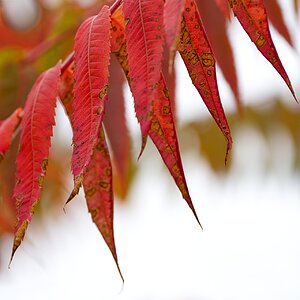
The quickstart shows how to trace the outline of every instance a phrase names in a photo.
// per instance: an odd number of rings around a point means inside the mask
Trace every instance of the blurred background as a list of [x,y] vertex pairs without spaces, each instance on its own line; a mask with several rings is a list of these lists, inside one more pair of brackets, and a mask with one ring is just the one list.
[[[176,55],[176,109],[179,139],[185,173],[195,207],[204,228],[202,232],[150,140],[141,159],[137,162],[140,144],[139,128],[134,116],[133,101],[128,86],[124,84],[125,106],[131,146],[126,187],[122,187],[116,178],[115,237],[120,266],[125,278],[123,286],[111,255],[88,212],[83,194],[75,198],[63,211],[63,206],[73,185],[70,169],[72,135],[68,121],[60,104],[57,105],[55,130],[49,165],[42,199],[24,240],[8,270],[8,264],[12,248],[14,215],[10,196],[14,183],[14,163],[18,142],[17,138],[0,166],[0,299],[60,299],[183,300],[300,299],[300,217],[300,110],[281,78],[272,67],[259,53],[236,20],[232,19],[226,26],[236,67],[240,97],[243,108],[241,115],[236,113],[236,95],[218,67],[218,74],[220,93],[232,132],[234,143],[229,163],[224,165],[225,141],[192,84],[181,58]],[[102,4],[112,1],[32,0],[2,0],[0,22],[0,119],[6,118],[16,107],[24,105],[27,93],[38,74],[69,54],[72,50],[74,35],[82,20],[98,11]],[[289,41],[272,26],[271,30],[275,45],[298,96],[300,95],[300,60],[299,13],[295,12],[293,0],[280,2],[285,22],[291,37]]]

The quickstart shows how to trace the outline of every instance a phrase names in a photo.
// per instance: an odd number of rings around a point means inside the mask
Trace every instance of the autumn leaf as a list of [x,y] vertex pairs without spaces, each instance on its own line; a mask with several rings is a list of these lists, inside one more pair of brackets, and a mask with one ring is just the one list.
[[88,19],[81,25],[76,34],[74,50],[75,70],[74,99],[73,104],[74,108],[74,112],[71,118],[74,129],[73,138],[72,172],[74,176],[74,188],[67,202],[69,202],[79,191],[83,178],[83,174],[91,158],[99,127],[102,121],[105,103],[107,97],[108,87],[108,70],[110,50],[110,12],[108,6],[103,6],[99,14]]
[[113,197],[112,174],[112,169],[109,152],[102,127],[101,126],[97,139],[91,160],[85,171],[83,182],[83,184],[87,205],[93,221],[97,226],[103,237],[113,256],[122,280],[124,281],[118,262],[114,238],[113,221],[114,200]]
[[141,126],[143,141],[141,153],[145,145],[145,140],[151,124],[151,113],[154,99],[156,96],[157,90],[156,86],[160,76],[163,48],[163,14],[164,0],[124,0],[123,9],[126,26],[125,27],[125,35],[127,46],[128,57],[129,75],[130,84],[135,103],[135,109],[137,118]]
[[[242,108],[239,90],[238,85],[238,79],[236,71],[233,52],[227,32],[227,25],[228,23],[226,18],[218,8],[215,1],[209,0],[196,0],[197,6],[199,10],[207,36],[212,48],[214,54],[224,76],[234,94],[238,111],[241,112]],[[225,0],[225,4],[227,5],[227,9],[229,8],[228,4]]]
[[[175,181],[183,197],[191,209],[199,225],[201,225],[193,205],[186,182],[181,160],[178,142],[176,132],[169,93],[163,78],[162,74],[160,74],[160,79],[156,87],[157,91],[156,97],[154,99],[151,113],[152,117],[149,133],[149,135],[159,152],[164,162]],[[128,67],[126,43],[122,32],[123,28],[121,19],[114,19],[114,14],[112,17],[112,28],[115,28],[112,33],[112,46],[112,52],[115,53],[118,60],[125,74],[128,74]]]
[[19,108],[18,108],[5,120],[0,122],[0,162],[2,161],[6,152],[8,151],[15,132],[19,125],[20,124],[23,113],[23,109]]
[[56,66],[46,71],[39,76],[31,90],[28,96],[24,110],[24,115],[21,124],[21,128],[20,149],[16,161],[17,165],[16,178],[16,183],[13,196],[16,204],[16,211],[17,221],[15,231],[15,237],[13,246],[12,257],[24,238],[25,232],[35,210],[35,207],[40,197],[41,192],[48,162],[49,149],[51,144],[50,140],[52,135],[52,128],[55,124],[54,117],[55,113],[56,99],[58,91],[58,84],[60,73],[60,61]]
[[181,24],[181,29],[178,46],[178,50],[180,53],[186,66],[192,81],[217,124],[227,140],[227,150],[225,160],[227,160],[228,153],[232,146],[232,140],[229,127],[226,118],[221,102],[218,89],[217,83],[215,61],[214,55],[207,38],[194,0],[186,0],[185,7]]
[[[102,235],[113,256],[122,280],[124,281],[122,274],[119,267],[114,239],[113,220],[113,208],[114,202],[112,182],[112,170],[109,152],[105,139],[105,135],[101,126],[97,135],[95,145],[91,159],[87,167],[84,172],[83,183],[87,205],[93,221]],[[72,103],[74,100],[73,88],[74,82],[74,62],[62,73],[59,88],[59,97],[68,116],[73,130],[74,132],[74,127],[71,117],[74,111]]]
[[297,99],[290,81],[288,76],[281,62],[271,37],[266,11],[263,0],[258,0],[254,1],[248,0],[228,0],[233,11],[235,15],[238,19],[242,26],[249,36],[251,40],[255,44],[257,48],[262,54],[273,66],[284,80],[291,92],[297,102]]

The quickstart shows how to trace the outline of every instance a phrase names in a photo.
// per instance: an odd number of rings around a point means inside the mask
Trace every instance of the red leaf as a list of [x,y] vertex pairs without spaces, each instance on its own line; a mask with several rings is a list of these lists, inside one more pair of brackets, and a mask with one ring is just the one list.
[[286,25],[283,17],[281,8],[277,0],[264,0],[264,2],[267,12],[268,17],[274,26],[281,35],[285,38],[288,43],[292,46],[292,40],[288,29]]
[[[119,267],[114,240],[113,223],[113,204],[112,175],[112,171],[109,153],[103,130],[101,126],[97,135],[94,149],[89,164],[84,172],[83,183],[87,204],[93,220],[101,233],[114,258],[122,280],[124,281]],[[74,80],[74,64],[71,64],[68,69],[65,70],[61,76],[61,82],[59,88],[59,96],[71,123],[73,131],[74,129],[72,123],[71,116],[73,113],[73,108],[72,103],[74,100],[73,88]]]
[[74,50],[75,52],[75,75],[74,94],[75,98],[73,104],[74,108],[74,112],[72,116],[72,123],[74,128],[73,145],[74,146],[72,158],[72,170],[74,177],[74,188],[67,202],[69,202],[79,191],[82,181],[83,173],[91,158],[92,153],[99,127],[102,121],[105,103],[107,97],[108,85],[108,71],[110,48],[110,12],[108,6],[104,6],[97,16],[92,17],[88,19],[81,25],[76,34]]
[[238,19],[242,26],[249,36],[251,40],[262,54],[273,66],[281,76],[286,83],[291,92],[297,102],[295,94],[288,76],[281,62],[271,37],[267,17],[266,10],[264,5],[263,0],[254,0],[256,1],[248,0],[228,0],[235,15]]
[[186,182],[181,160],[178,143],[173,117],[170,99],[169,98],[169,94],[162,75],[157,88],[159,97],[155,98],[154,104],[153,117],[150,130],[149,135],[157,148],[164,162],[175,181],[184,198],[191,209],[197,221],[202,228],[191,199]]
[[21,119],[23,114],[23,110],[20,108],[18,108],[5,120],[0,123],[0,163],[4,157],[5,153],[9,150],[10,145],[14,135],[15,130],[17,129],[21,121]]
[[109,85],[109,95],[104,118],[105,129],[110,142],[113,158],[114,166],[116,170],[119,193],[124,197],[128,188],[128,176],[130,171],[131,155],[130,151],[131,145],[125,115],[125,106],[123,92],[124,79],[125,79],[124,75],[115,56],[112,56],[111,59]]
[[98,228],[102,235],[113,256],[123,282],[124,280],[119,267],[114,238],[113,221],[113,213],[114,205],[112,181],[112,168],[108,149],[102,127],[101,127],[97,138],[92,157],[88,166],[85,171],[83,182],[83,185],[88,208],[94,222]]
[[181,25],[181,31],[178,45],[178,49],[184,61],[190,76],[194,85],[197,89],[211,114],[227,140],[227,151],[225,161],[226,161],[228,153],[232,145],[232,140],[229,127],[227,121],[221,102],[218,89],[216,76],[215,59],[207,38],[194,0],[186,0],[186,2]]
[[26,229],[31,219],[40,196],[42,189],[48,161],[49,150],[51,145],[52,128],[55,124],[54,117],[55,113],[56,99],[58,91],[58,84],[60,72],[60,61],[56,66],[42,73],[36,81],[29,94],[25,105],[24,114],[21,124],[21,128],[20,149],[17,158],[16,184],[14,191],[14,197],[16,205],[16,211],[17,221],[15,231],[15,236],[12,254],[12,258],[24,237]]
[[[152,118],[149,133],[150,137],[157,148],[183,196],[196,218],[197,222],[201,225],[198,218],[192,203],[192,201],[188,191],[181,160],[174,122],[169,94],[161,73],[157,86],[157,95],[154,100],[151,112],[152,114]],[[116,41],[112,49],[122,67],[125,74],[128,74],[128,70],[127,51],[124,36],[122,33],[122,29],[123,29],[121,20],[115,19],[113,15],[112,20],[112,25],[114,29],[111,37]]]
[[[163,47],[163,14],[164,0],[124,0],[123,10],[126,23],[125,34],[127,45],[130,83],[131,89],[135,102],[135,109],[138,120],[140,123],[144,142],[150,127],[151,119],[149,112],[152,112],[153,101],[156,94],[156,86],[160,77]],[[143,143],[142,150],[144,145]]]
[[[242,110],[241,105],[240,95],[239,93],[237,76],[235,67],[233,51],[227,34],[227,22],[226,18],[222,13],[217,7],[215,1],[209,0],[197,0],[196,2],[203,22],[206,33],[210,42],[217,61],[227,82],[229,83],[230,87],[234,94],[238,110],[240,111]],[[229,9],[227,1],[225,0],[225,3]]]
[[185,0],[165,0],[164,15],[165,35],[166,43],[167,47],[171,49],[171,51],[174,46],[176,49],[176,40],[178,35],[180,31],[180,25],[183,11],[185,3]]

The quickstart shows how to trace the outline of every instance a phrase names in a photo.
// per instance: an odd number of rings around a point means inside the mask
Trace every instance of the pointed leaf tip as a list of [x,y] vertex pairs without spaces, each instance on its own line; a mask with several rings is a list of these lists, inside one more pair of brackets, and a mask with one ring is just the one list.
[[80,186],[79,182],[82,181],[82,177],[85,170],[89,163],[96,140],[98,129],[102,122],[108,89],[108,78],[109,74],[108,69],[110,58],[110,31],[111,27],[110,18],[110,12],[108,6],[103,6],[98,15],[88,18],[79,28],[75,36],[74,55],[75,65],[74,76],[75,80],[74,85],[74,90],[73,113],[71,116],[71,121],[73,128],[73,141],[72,170],[74,177],[74,189],[68,200],[78,193]]
[[59,62],[56,66],[46,71],[39,76],[32,88],[27,98],[24,110],[24,115],[21,124],[21,132],[19,152],[16,161],[16,182],[13,195],[16,207],[16,216],[17,220],[15,230],[15,236],[12,254],[12,257],[24,238],[25,232],[34,212],[41,193],[48,163],[49,150],[51,145],[52,129],[55,124],[55,112],[56,100],[58,92],[58,83],[60,75],[61,64]]

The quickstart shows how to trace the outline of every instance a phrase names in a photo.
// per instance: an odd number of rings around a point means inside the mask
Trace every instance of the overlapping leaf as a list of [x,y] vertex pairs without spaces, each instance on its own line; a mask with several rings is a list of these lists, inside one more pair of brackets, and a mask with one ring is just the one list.
[[271,37],[266,11],[263,0],[258,0],[254,1],[248,0],[228,0],[235,15],[238,19],[242,26],[249,36],[251,40],[255,44],[257,48],[262,54],[273,66],[281,76],[287,85],[295,99],[297,100],[292,86],[288,76],[281,62]]
[[123,10],[126,23],[125,32],[128,54],[129,75],[131,88],[135,103],[135,109],[138,120],[140,123],[144,141],[150,127],[151,121],[151,113],[154,99],[156,96],[157,89],[156,85],[160,77],[161,66],[163,50],[163,14],[164,0],[124,0]]
[[[101,126],[96,137],[96,141],[90,161],[84,172],[83,180],[83,184],[88,208],[93,221],[96,225],[103,237],[112,254],[115,261],[121,277],[123,279],[119,266],[114,239],[113,220],[113,209],[114,203],[112,181],[112,170],[109,153],[103,130]],[[74,108],[72,104],[74,100],[73,88],[74,80],[74,62],[63,73],[61,77],[61,82],[59,88],[59,97],[62,103],[71,123],[74,132],[74,125],[71,117],[74,111]]]
[[[175,181],[183,197],[191,209],[197,221],[201,226],[193,205],[186,182],[181,160],[178,143],[173,117],[170,99],[169,98],[169,93],[161,73],[160,78],[156,85],[157,93],[154,99],[151,113],[152,117],[149,133],[150,137],[154,143],[162,157],[164,162]],[[112,33],[112,50],[116,55],[125,74],[128,74],[127,50],[126,45],[122,31],[123,30],[122,21],[115,19],[113,14],[112,19],[112,28],[116,28]]]
[[[238,110],[241,111],[241,103],[239,91],[238,87],[238,83],[233,53],[232,49],[227,33],[227,22],[226,18],[218,8],[215,1],[209,0],[196,0],[196,1],[209,41],[210,42],[217,61],[227,82],[228,82],[235,97]],[[228,3],[225,0],[225,2],[229,8]]]
[[58,91],[58,84],[60,72],[60,62],[56,66],[42,73],[36,81],[28,96],[21,125],[21,130],[20,149],[17,158],[16,185],[14,191],[14,197],[16,204],[16,209],[17,221],[15,231],[15,235],[12,257],[24,237],[26,229],[31,219],[42,190],[44,178],[48,162],[49,149],[51,144],[50,140],[52,135],[52,128],[55,123],[54,117],[55,113],[56,99]]
[[23,113],[23,109],[19,108],[18,108],[5,120],[0,123],[0,163],[4,157],[5,154],[9,149],[15,131],[18,127],[20,123]]
[[74,129],[73,138],[72,170],[74,177],[74,188],[68,200],[69,201],[77,194],[81,185],[84,171],[90,161],[97,135],[99,126],[102,121],[105,103],[107,97],[108,85],[108,70],[110,50],[110,12],[108,7],[104,6],[97,16],[92,17],[88,19],[81,25],[76,34],[74,50],[75,54],[75,75],[74,94],[75,98],[73,103],[74,109],[73,115],[71,116]]
[[192,81],[200,94],[204,102],[227,140],[227,152],[225,160],[227,159],[227,155],[232,145],[232,140],[229,127],[226,118],[221,102],[218,89],[216,76],[215,59],[211,48],[207,38],[194,0],[186,0],[185,7],[181,24],[181,29],[178,46],[178,50],[182,57],[186,66]]

